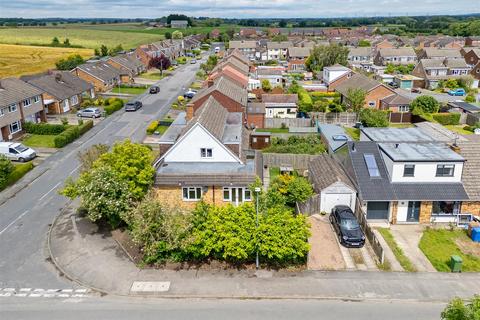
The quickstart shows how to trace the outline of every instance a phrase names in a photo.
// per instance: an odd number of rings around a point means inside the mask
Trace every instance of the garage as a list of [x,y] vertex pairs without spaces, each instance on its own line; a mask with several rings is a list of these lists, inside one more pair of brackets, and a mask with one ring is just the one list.
[[367,219],[380,220],[389,220],[389,211],[390,203],[388,202],[368,202],[367,205]]
[[348,205],[353,211],[355,208],[357,193],[352,183],[338,163],[328,154],[324,154],[309,163],[309,177],[316,193],[315,197],[319,200],[315,202],[318,210],[321,212],[325,212],[330,213],[333,207],[340,205]]

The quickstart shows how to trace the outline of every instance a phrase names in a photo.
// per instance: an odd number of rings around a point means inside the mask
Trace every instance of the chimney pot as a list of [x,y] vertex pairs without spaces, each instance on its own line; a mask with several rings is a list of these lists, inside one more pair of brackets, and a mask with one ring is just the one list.
[[193,118],[194,114],[194,104],[190,103],[188,105],[187,103],[186,110],[186,120],[189,121]]

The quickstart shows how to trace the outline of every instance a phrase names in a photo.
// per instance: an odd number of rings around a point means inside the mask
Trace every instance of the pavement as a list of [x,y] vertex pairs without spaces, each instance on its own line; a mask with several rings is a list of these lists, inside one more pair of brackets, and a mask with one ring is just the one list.
[[[98,226],[75,214],[74,205],[62,212],[51,228],[49,241],[52,260],[66,277],[83,286],[109,295],[124,296],[139,295],[152,298],[219,298],[256,299],[334,299],[360,301],[390,301],[394,300],[434,302],[445,302],[456,296],[467,298],[478,292],[478,288],[472,285],[478,278],[478,274],[421,273],[349,271],[315,271],[263,270],[259,272],[252,270],[223,270],[183,269],[179,270],[153,269],[139,269],[127,256],[107,231],[98,230]],[[145,291],[131,292],[133,284],[138,288],[143,287]],[[157,290],[152,290],[156,283]]]
[[47,248],[47,233],[52,222],[69,201],[58,193],[67,177],[76,177],[78,173],[79,163],[77,159],[77,153],[88,148],[92,145],[102,143],[111,145],[116,142],[129,138],[134,141],[142,141],[145,135],[145,128],[151,120],[163,117],[168,111],[171,104],[189,85],[194,79],[200,64],[192,65],[188,64],[176,70],[174,75],[158,82],[162,91],[155,95],[143,94],[138,97],[143,103],[143,108],[135,112],[126,114],[123,110],[119,110],[99,123],[81,137],[53,154],[31,171],[16,184],[0,193],[0,287],[52,289],[67,289],[78,288],[78,286],[64,278],[51,263]]

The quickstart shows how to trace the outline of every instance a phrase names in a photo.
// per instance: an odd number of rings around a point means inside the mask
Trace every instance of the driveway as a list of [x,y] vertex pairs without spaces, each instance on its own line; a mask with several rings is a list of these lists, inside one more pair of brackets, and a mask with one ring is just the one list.
[[316,214],[308,218],[311,225],[311,237],[309,238],[310,250],[307,262],[307,268],[310,270],[334,270],[345,269],[346,265],[339,247],[335,234],[332,229],[327,215],[323,216]]

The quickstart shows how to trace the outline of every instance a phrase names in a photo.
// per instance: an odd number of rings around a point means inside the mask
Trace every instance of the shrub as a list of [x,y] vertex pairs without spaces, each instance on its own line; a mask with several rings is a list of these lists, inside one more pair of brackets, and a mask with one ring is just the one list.
[[440,107],[439,102],[434,98],[435,97],[423,95],[425,96],[420,96],[414,99],[411,104],[410,106],[413,113],[419,115],[417,114],[428,113],[437,113]]
[[106,114],[106,115],[110,115],[119,110],[123,108],[123,101],[119,99],[113,102],[109,105],[105,107],[104,106],[104,110]]
[[65,126],[66,126],[70,123],[68,123],[68,119],[66,117],[62,117],[61,120],[62,124]]
[[476,102],[476,99],[474,95],[472,94],[468,94],[465,98],[465,102],[469,103],[473,103]]
[[388,113],[387,111],[379,110],[369,108],[365,108],[360,111],[360,120],[365,126],[370,127],[388,127],[389,123],[388,117]]
[[7,185],[8,179],[10,175],[14,169],[14,167],[12,163],[6,156],[2,155],[0,155],[0,190],[2,190]]
[[63,132],[55,137],[54,140],[54,144],[56,148],[61,148],[70,143],[76,139],[80,136],[80,133],[79,126],[71,126]]
[[433,119],[437,122],[443,125],[458,125],[460,120],[460,113],[436,113],[438,114],[433,114]]
[[66,130],[66,126],[58,124],[39,123],[25,122],[23,125],[23,127],[27,133],[41,135],[56,135],[61,133]]
[[305,112],[309,112],[312,110],[313,102],[311,97],[306,90],[303,89],[298,92],[299,104],[299,111]]
[[93,124],[94,124],[93,120],[89,120],[80,124],[80,122],[78,127],[79,131],[79,134],[82,135],[88,131],[92,128],[93,128]]
[[181,103],[186,99],[182,96],[178,96],[177,99],[179,103]]
[[326,97],[336,97],[340,96],[340,94],[336,92],[322,92],[314,91],[316,92],[312,92],[309,94],[313,97],[319,97],[317,98]]
[[[9,176],[7,182],[6,186],[14,184],[17,181],[21,178],[28,172],[33,169],[34,166],[32,162],[28,162],[28,163],[17,164],[14,169]],[[1,190],[1,185],[0,188]]]
[[149,125],[146,130],[147,134],[151,135],[152,134],[154,133],[158,126],[159,125],[159,121],[155,120],[153,121],[149,124]]

